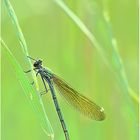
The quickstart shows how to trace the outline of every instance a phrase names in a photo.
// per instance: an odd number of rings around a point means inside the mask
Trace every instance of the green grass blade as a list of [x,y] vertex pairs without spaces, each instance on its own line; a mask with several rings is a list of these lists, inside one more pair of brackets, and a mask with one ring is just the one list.
[[[30,59],[27,58],[27,56],[29,56],[27,45],[23,34],[18,21],[17,17],[13,8],[9,0],[4,0],[5,6],[12,22],[16,32],[18,39],[20,43],[20,45],[25,56],[26,58],[28,64],[29,62],[30,68],[31,69],[33,69],[33,67]],[[35,83],[36,89],[39,90],[39,88],[35,74],[35,73],[33,70],[32,75],[33,79]]]
[[7,9],[7,11],[11,19],[14,26],[19,40],[22,50],[25,55],[29,55],[28,52],[26,41],[25,42],[24,36],[21,29],[19,24],[18,21],[17,17],[11,4],[9,0],[4,0],[5,5]]
[[31,85],[27,77],[26,76],[26,75],[20,65],[17,61],[15,57],[14,57],[12,53],[2,39],[1,38],[2,49],[5,55],[8,59],[10,64],[11,64],[20,83],[29,102],[33,108],[33,109],[35,112],[38,118],[41,125],[41,126],[46,133],[51,139],[52,140],[54,139],[54,133],[51,125],[46,114],[42,100],[41,95],[37,92],[35,90]]
[[102,58],[103,58],[104,62],[108,65],[108,68],[109,66],[111,70],[111,68],[110,66],[106,60],[106,57],[105,57],[103,52],[100,46],[100,45],[94,36],[82,21],[70,10],[62,0],[54,0],[65,12],[74,22],[81,30],[88,38],[100,53]]
[[[126,94],[127,97],[128,93],[130,97],[137,103],[138,103],[138,98],[137,94],[133,91],[134,92],[131,92],[132,90],[129,84],[128,81],[124,67],[124,65],[118,49],[117,42],[115,37],[112,31],[111,26],[109,14],[107,11],[107,4],[105,4],[105,8],[103,14],[101,12],[96,4],[93,5],[95,6],[91,6],[91,8],[89,11],[93,11],[91,9],[94,9],[95,9],[94,14],[92,13],[88,13],[88,15],[94,15],[94,16],[90,17],[96,20],[91,26],[94,30],[95,37],[97,38],[101,45],[103,50],[106,55],[108,61],[112,67],[115,74],[123,90]],[[131,90],[129,90],[130,88]]]
[[[17,35],[20,43],[20,45],[25,56],[27,58],[28,55],[29,57],[29,55],[26,42],[23,34],[19,24],[18,21],[17,17],[11,4],[9,0],[4,0],[5,5],[8,13],[13,24]],[[41,104],[40,108],[42,111],[43,112],[39,111],[42,113],[43,113],[41,117],[42,119],[42,121],[40,122],[46,121],[46,123],[42,123],[42,127],[45,133],[50,135],[53,140],[53,134],[54,136],[53,130],[47,117],[44,107],[42,99],[40,96],[41,95],[38,95],[39,103],[40,106]],[[34,70],[33,72],[32,70],[32,76],[35,83],[36,89],[38,93],[39,89],[39,88],[35,74]],[[30,59],[27,59],[27,63],[28,62],[30,66],[30,69],[33,69],[33,67]],[[24,84],[22,84],[22,87],[24,87]],[[34,102],[36,101],[34,100],[33,100]],[[46,132],[48,131],[49,133]],[[33,95],[35,95],[34,93]],[[36,114],[38,114],[37,112]],[[36,106],[37,108],[37,105]]]
[[[120,85],[127,95],[128,94],[137,104],[138,102],[138,98],[137,94],[134,91],[132,92],[131,93],[129,89],[131,89],[127,79],[126,74],[122,60],[118,50],[118,48],[116,44],[116,40],[112,33],[110,23],[106,21],[104,20],[106,19],[101,19],[104,23],[101,25],[105,24],[105,26],[103,26],[102,30],[102,32],[100,28],[96,28],[99,30],[96,30],[102,34],[105,34],[109,40],[107,40],[109,45],[108,47],[111,49],[111,56],[108,57],[108,56],[110,52],[108,52],[107,48],[105,48],[103,43],[101,42],[100,41],[100,37],[95,35],[95,33],[93,34],[81,20],[76,16],[62,0],[54,0],[55,3],[68,15],[81,30],[88,38],[94,46],[98,51],[105,62],[113,73],[115,73],[116,76],[119,81]],[[95,27],[94,30],[96,29]],[[102,18],[104,18],[103,16]]]

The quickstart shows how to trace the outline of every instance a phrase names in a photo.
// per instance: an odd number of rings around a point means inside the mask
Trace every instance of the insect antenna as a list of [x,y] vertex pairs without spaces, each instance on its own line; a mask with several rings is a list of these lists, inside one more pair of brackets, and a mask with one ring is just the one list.
[[26,56],[32,60],[37,61],[37,60],[29,56]]

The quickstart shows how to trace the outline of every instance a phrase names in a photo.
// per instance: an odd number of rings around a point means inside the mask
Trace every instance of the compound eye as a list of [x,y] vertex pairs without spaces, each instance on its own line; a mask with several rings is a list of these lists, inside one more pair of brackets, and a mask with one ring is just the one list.
[[38,63],[36,61],[34,64],[34,67],[37,67]]
[[34,63],[34,67],[38,66],[36,65],[38,64]]

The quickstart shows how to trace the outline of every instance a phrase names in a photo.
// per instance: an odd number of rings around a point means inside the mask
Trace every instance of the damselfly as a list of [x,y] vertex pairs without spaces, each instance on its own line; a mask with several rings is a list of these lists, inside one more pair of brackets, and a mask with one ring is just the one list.
[[36,70],[36,75],[40,74],[41,77],[45,88],[46,93],[48,90],[46,84],[47,83],[51,92],[55,107],[59,118],[65,135],[66,140],[70,140],[68,131],[59,106],[55,92],[54,85],[55,85],[57,89],[58,89],[60,94],[65,98],[67,102],[79,111],[90,118],[94,120],[101,121],[105,119],[104,108],[97,105],[86,97],[82,95],[78,92],[72,88],[72,87],[59,77],[46,68],[45,69],[42,65],[42,60],[36,60],[28,56],[28,58],[29,58],[35,61],[33,65],[34,67],[35,72]]

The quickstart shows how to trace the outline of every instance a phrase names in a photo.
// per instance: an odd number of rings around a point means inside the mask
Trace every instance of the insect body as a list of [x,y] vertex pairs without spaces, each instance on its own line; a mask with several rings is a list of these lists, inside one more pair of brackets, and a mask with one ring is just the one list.
[[67,130],[66,125],[61,112],[57,99],[55,92],[54,85],[56,86],[60,93],[66,100],[67,102],[83,114],[94,120],[101,121],[105,119],[104,108],[97,105],[86,97],[81,94],[74,89],[72,87],[59,77],[54,74],[49,70],[43,67],[42,64],[42,60],[36,60],[30,57],[28,58],[35,60],[34,64],[34,70],[36,71],[36,75],[40,74],[41,77],[44,85],[45,87],[46,92],[48,91],[46,85],[46,81],[49,86],[52,96],[55,106],[56,110],[60,120],[65,136],[66,140],[70,140],[69,135]]

